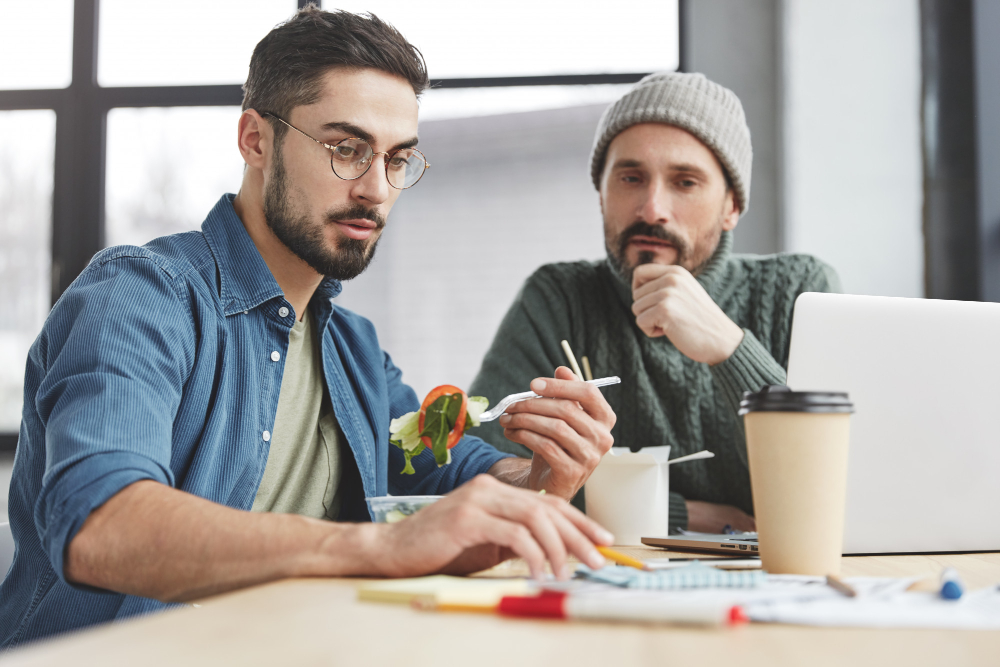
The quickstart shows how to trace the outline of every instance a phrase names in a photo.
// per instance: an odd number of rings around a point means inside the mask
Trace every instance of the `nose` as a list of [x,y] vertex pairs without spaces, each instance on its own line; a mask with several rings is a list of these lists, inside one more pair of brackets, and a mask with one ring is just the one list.
[[651,179],[637,212],[639,218],[650,224],[666,224],[670,216],[670,190],[658,179]]
[[387,179],[385,164],[389,157],[387,152],[374,153],[369,159],[370,165],[365,174],[353,181],[352,196],[358,199],[377,205],[384,203],[389,197],[390,186]]

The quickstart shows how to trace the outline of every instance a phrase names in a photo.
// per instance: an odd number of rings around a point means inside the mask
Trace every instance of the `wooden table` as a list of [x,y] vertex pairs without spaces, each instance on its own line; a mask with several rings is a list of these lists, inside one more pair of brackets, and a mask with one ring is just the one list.
[[[3,665],[101,665],[350,665],[354,667],[476,665],[554,666],[569,665],[735,665],[744,666],[820,665],[1000,665],[1000,632],[960,631],[830,629],[760,624],[724,630],[509,619],[492,615],[422,612],[400,605],[358,602],[355,590],[359,579],[295,579],[256,587],[208,599],[197,606],[92,629],[29,646],[3,656]],[[1000,553],[957,555],[856,557],[844,559],[843,576],[892,576],[937,575],[946,564],[959,570],[969,590],[1000,583]],[[665,557],[663,549],[625,548],[632,556]],[[508,575],[521,571],[518,563],[501,565],[487,575]]]

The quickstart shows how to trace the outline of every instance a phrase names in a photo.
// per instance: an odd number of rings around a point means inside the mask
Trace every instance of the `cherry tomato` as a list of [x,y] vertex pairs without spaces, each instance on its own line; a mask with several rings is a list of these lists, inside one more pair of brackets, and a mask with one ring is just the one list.
[[[455,426],[449,433],[446,447],[450,449],[456,445],[463,436],[466,420],[468,401],[467,395],[463,390],[451,385],[443,385],[432,389],[425,398],[421,406],[418,424],[420,431],[424,430],[425,416],[425,410],[443,395],[461,394],[461,404]],[[428,449],[432,449],[433,444],[430,437],[425,436],[420,439]]]

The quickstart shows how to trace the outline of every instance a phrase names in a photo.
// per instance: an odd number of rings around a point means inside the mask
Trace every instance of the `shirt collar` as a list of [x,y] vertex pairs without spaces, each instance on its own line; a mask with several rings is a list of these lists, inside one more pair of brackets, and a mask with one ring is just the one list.
[[[224,194],[208,215],[202,226],[202,230],[216,261],[219,279],[219,296],[226,316],[250,310],[276,297],[283,297],[283,292],[232,206],[236,195]],[[342,291],[341,282],[327,277],[321,283],[314,296],[327,300],[334,298]]]

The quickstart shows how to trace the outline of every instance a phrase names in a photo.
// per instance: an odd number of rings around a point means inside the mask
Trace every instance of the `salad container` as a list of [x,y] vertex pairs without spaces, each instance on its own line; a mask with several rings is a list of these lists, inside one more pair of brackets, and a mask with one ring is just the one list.
[[386,496],[365,498],[375,522],[380,523],[394,523],[400,521],[442,498],[439,494],[419,496]]

